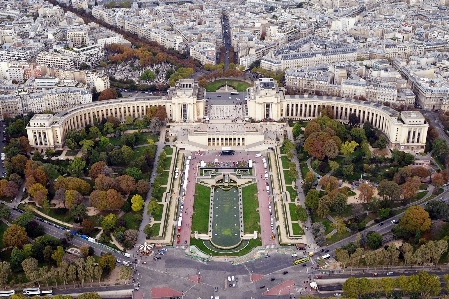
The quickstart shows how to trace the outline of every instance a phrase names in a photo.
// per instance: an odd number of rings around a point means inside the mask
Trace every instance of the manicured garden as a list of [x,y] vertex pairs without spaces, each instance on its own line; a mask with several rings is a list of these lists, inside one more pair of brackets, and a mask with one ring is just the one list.
[[292,225],[293,235],[297,236],[298,235],[303,235],[305,234],[304,231],[301,226],[297,223],[292,223]]
[[218,89],[227,85],[233,88],[239,92],[245,92],[249,86],[250,88],[251,86],[252,85],[244,81],[232,80],[216,80],[216,81],[209,83],[206,87],[206,91],[209,92],[216,92]]
[[192,232],[198,231],[198,233],[207,233],[208,231],[209,216],[210,202],[210,188],[200,184],[196,184],[195,189],[194,204],[193,208],[194,212],[192,218],[192,226],[191,228]]
[[216,252],[210,249],[206,246],[204,245],[203,240],[191,238],[190,241],[190,245],[194,245],[195,246],[204,253],[209,255],[212,256],[242,256],[247,254],[253,249],[262,245],[262,243],[260,239],[259,238],[255,239],[250,239],[248,245],[244,248],[237,252],[221,253]]
[[291,186],[287,186],[286,189],[290,196],[290,200],[291,202],[295,202],[296,198],[298,195],[294,188]]
[[254,233],[254,231],[260,232],[260,216],[258,212],[259,204],[257,196],[257,184],[252,184],[242,188],[243,213],[244,233]]

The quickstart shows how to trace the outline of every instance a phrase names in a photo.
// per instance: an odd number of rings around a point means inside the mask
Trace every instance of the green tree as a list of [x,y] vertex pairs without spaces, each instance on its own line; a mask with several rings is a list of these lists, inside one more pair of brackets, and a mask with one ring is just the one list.
[[367,244],[369,248],[374,250],[380,248],[382,244],[382,235],[376,232],[369,232],[367,235]]
[[399,225],[404,229],[410,233],[415,234],[419,230],[422,232],[426,232],[430,230],[431,222],[429,215],[429,213],[419,206],[410,206],[405,212],[400,221]]
[[301,133],[302,131],[301,127],[299,123],[295,123],[293,127],[292,128],[293,137],[296,139]]
[[137,212],[141,210],[143,210],[142,209],[144,205],[144,201],[141,195],[136,194],[131,198],[132,208],[133,211]]
[[79,157],[75,157],[73,161],[69,164],[68,169],[69,172],[73,175],[77,177],[81,176],[86,166],[86,162],[81,158]]
[[340,150],[341,151],[343,155],[348,156],[354,152],[355,148],[359,145],[357,142],[353,141],[347,141],[341,145]]
[[152,198],[149,203],[147,207],[147,213],[150,214],[154,214],[159,212],[161,208],[159,204],[155,198]]
[[118,217],[114,214],[111,213],[104,217],[101,223],[102,226],[105,231],[108,231],[112,229],[115,225],[118,219]]
[[54,261],[55,259],[56,264],[59,266],[60,266],[64,255],[65,255],[65,252],[62,246],[58,246],[56,250],[55,250],[51,256]]
[[148,69],[144,71],[140,77],[141,80],[148,81],[153,81],[156,77],[155,73],[152,70]]
[[401,192],[400,188],[395,182],[386,180],[382,180],[379,184],[377,190],[378,188],[378,192],[379,196],[382,196],[384,200],[388,200],[393,201],[399,200]]
[[12,270],[15,272],[22,270],[21,265],[21,264],[26,257],[24,254],[23,250],[21,250],[17,248],[13,248],[11,253],[10,262]]
[[313,189],[311,189],[307,194],[305,200],[305,206],[309,209],[314,211],[318,209],[319,203],[319,193],[317,190]]
[[344,293],[347,297],[354,298],[358,298],[361,294],[360,284],[359,283],[357,278],[350,276],[343,284],[342,289]]
[[8,282],[8,278],[11,273],[11,267],[9,262],[3,261],[4,262],[0,262],[0,286],[5,286]]
[[147,224],[144,228],[144,233],[146,234],[147,238],[151,238],[154,234],[154,230],[151,224]]
[[297,214],[299,220],[303,222],[305,222],[306,221],[308,217],[306,209],[305,209],[300,205],[296,205],[295,213]]
[[98,293],[92,292],[88,293],[84,293],[78,296],[77,299],[101,299],[101,297]]
[[22,267],[24,271],[27,278],[32,281],[36,280],[38,277],[38,272],[37,274],[38,266],[38,261],[34,258],[26,258],[22,263]]
[[101,256],[98,262],[99,265],[103,270],[107,271],[111,271],[115,268],[116,264],[116,260],[114,256],[110,254],[105,254]]

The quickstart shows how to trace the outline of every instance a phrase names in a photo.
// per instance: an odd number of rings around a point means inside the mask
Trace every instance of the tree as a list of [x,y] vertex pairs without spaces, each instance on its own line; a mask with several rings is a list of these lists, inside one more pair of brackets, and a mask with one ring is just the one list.
[[19,187],[16,183],[12,181],[8,181],[3,191],[4,196],[11,198],[12,198],[16,197],[19,191]]
[[89,177],[93,180],[95,180],[102,172],[104,168],[105,167],[107,166],[105,162],[104,161],[100,161],[95,163],[90,167],[89,173]]
[[152,70],[148,69],[144,71],[140,77],[141,80],[148,81],[153,81],[156,77],[156,76]]
[[308,123],[305,128],[304,133],[304,138],[307,139],[311,134],[315,132],[320,132],[321,130],[321,126],[315,121],[317,120],[313,120],[309,122]]
[[106,197],[108,201],[108,209],[112,210],[116,210],[121,209],[124,204],[124,200],[120,193],[113,189],[109,189],[106,193]]
[[134,191],[135,191],[136,187],[135,180],[134,178],[128,175],[123,175],[116,178],[117,184],[123,194],[129,194]]
[[77,299],[101,299],[101,297],[98,293],[92,292],[88,293],[84,293],[78,296]]
[[112,99],[116,99],[118,96],[118,94],[115,88],[109,88],[104,90],[100,93],[100,94],[98,98],[99,101],[102,101]]
[[60,266],[63,258],[65,254],[65,252],[62,246],[58,246],[56,250],[53,252],[52,256],[51,256],[54,261],[55,259],[56,264],[59,266]]
[[432,175],[432,181],[433,185],[434,185],[438,188],[442,187],[447,181],[444,177],[442,173],[436,173]]
[[154,230],[151,224],[147,224],[144,228],[144,233],[146,234],[147,238],[151,238],[154,234]]
[[130,248],[134,246],[136,244],[138,236],[138,232],[137,230],[129,229],[124,232],[124,241],[123,243],[126,248]]
[[133,196],[131,200],[132,204],[132,210],[136,212],[141,211],[144,205],[144,202],[143,197],[137,194]]
[[147,207],[147,213],[150,214],[158,213],[160,211],[161,207],[155,198],[152,198],[149,203]]
[[[421,297],[425,299],[428,298],[439,295],[441,291],[441,285],[440,278],[435,274],[430,274],[426,272],[420,272],[417,276],[418,276],[418,282],[419,290]],[[412,276],[416,276],[416,275],[412,275]]]
[[139,180],[136,185],[136,190],[138,193],[142,195],[146,195],[148,192],[150,188],[150,187],[149,183],[145,180]]
[[84,234],[88,234],[92,232],[95,228],[94,223],[90,220],[86,218],[86,219],[83,220],[81,226],[81,230],[83,233]]
[[10,172],[19,173],[17,174],[23,175],[24,173],[25,167],[28,160],[24,155],[19,154],[11,158],[10,169],[9,173]]
[[319,193],[317,190],[313,189],[307,193],[305,200],[305,205],[308,209],[312,210],[316,210],[318,208],[319,202]]
[[304,177],[303,188],[305,193],[308,194],[309,190],[311,189],[316,180],[316,177],[314,172],[310,171],[309,170],[306,174],[305,179]]
[[38,267],[38,260],[34,259],[36,258],[29,258],[25,259],[21,264],[27,278],[32,281],[36,280],[38,277],[37,273]]
[[337,214],[341,214],[346,210],[347,206],[347,202],[348,198],[344,193],[340,192],[338,192],[331,201],[331,207],[332,211],[336,212]]
[[74,205],[78,205],[82,203],[83,201],[83,196],[78,191],[74,190],[66,190],[65,193],[65,206],[67,209],[71,209]]
[[122,157],[125,163],[128,164],[132,161],[134,153],[132,149],[129,146],[123,145],[121,149],[121,151]]
[[419,177],[416,176],[410,179],[409,177],[407,180],[402,186],[401,184],[401,192],[403,197],[408,200],[411,199],[416,196],[416,195],[419,190],[421,183],[421,181]]
[[300,205],[296,205],[296,207],[295,212],[298,217],[299,220],[303,222],[305,222],[306,221],[308,217],[306,209],[305,209]]
[[8,282],[8,277],[11,273],[11,267],[9,262],[3,261],[4,262],[0,262],[0,286],[5,286]]
[[3,243],[7,246],[22,248],[23,246],[24,245],[28,243],[28,236],[27,236],[25,228],[15,224],[10,225],[5,231],[3,235]]
[[37,221],[33,220],[26,225],[26,230],[27,234],[29,237],[34,239],[35,238],[44,235],[45,232],[43,226],[38,223]]
[[348,119],[348,124],[352,127],[356,126],[360,124],[360,119],[357,115],[356,113],[350,113]]
[[389,200],[394,201],[399,199],[400,197],[400,188],[395,182],[384,180],[382,180],[379,184],[377,190],[378,188],[378,192],[379,196],[382,196],[384,200]]
[[118,217],[114,214],[111,213],[104,217],[101,223],[102,226],[105,231],[108,231],[112,229],[115,225],[118,219]]
[[85,217],[87,210],[86,206],[82,203],[81,204],[75,205],[69,210],[69,216],[73,219],[74,219],[78,222],[84,217]]
[[367,203],[371,201],[374,194],[374,191],[372,187],[365,183],[359,184],[358,191],[360,191],[360,196],[359,196],[362,201],[367,202]]
[[425,232],[429,230],[431,225],[431,220],[429,216],[429,213],[419,206],[410,206],[405,212],[400,221],[399,225],[404,229],[410,233],[415,234],[419,229],[421,232]]
[[367,235],[367,244],[370,249],[374,250],[380,248],[382,244],[382,235],[376,232],[369,232]]
[[4,204],[2,203],[0,203],[0,218],[7,219],[9,219],[11,212],[10,208]]
[[341,151],[343,155],[348,156],[354,152],[355,148],[359,145],[357,142],[353,141],[347,141],[341,145],[340,150]]
[[75,157],[73,161],[69,163],[68,170],[73,175],[77,177],[81,176],[82,172],[83,173],[85,166],[86,168],[86,163],[83,159],[79,157]]
[[114,269],[116,265],[116,260],[114,256],[110,254],[103,254],[99,259],[98,263],[99,265],[103,270],[110,271]]
[[120,269],[120,279],[127,280],[131,279],[132,277],[133,270],[129,267],[123,266]]
[[126,169],[126,174],[132,177],[136,180],[141,180],[142,178],[142,170],[136,167],[131,167]]
[[428,212],[431,219],[448,219],[449,217],[449,206],[443,201],[435,200],[431,200],[426,204],[425,209]]

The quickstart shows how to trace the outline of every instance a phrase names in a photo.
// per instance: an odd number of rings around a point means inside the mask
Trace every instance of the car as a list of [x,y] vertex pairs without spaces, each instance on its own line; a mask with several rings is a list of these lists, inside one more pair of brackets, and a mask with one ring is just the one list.
[[328,248],[326,251],[325,249],[325,253],[328,253],[329,252]]
[[394,274],[393,272],[387,272],[387,274],[385,275],[390,276]]
[[378,276],[378,273],[372,273],[372,276]]
[[147,262],[146,261],[142,261],[142,264],[147,264]]
[[259,289],[264,289],[265,287],[265,285],[263,285],[259,287],[261,288]]
[[214,291],[217,292],[218,292],[218,287],[214,287]]
[[384,223],[382,222],[378,224],[380,225],[378,226],[383,226]]
[[271,281],[275,281],[276,278],[273,277],[269,280]]
[[301,266],[306,267],[307,267],[307,264],[305,263]]
[[398,223],[397,220],[391,220],[391,223],[394,224]]
[[317,274],[316,279],[322,279],[322,275],[318,275]]
[[341,297],[342,296],[341,293],[335,293],[334,296],[337,297]]
[[289,272],[288,271],[284,271],[283,274],[284,275],[288,274]]
[[295,257],[299,256],[295,253],[294,253],[290,256]]

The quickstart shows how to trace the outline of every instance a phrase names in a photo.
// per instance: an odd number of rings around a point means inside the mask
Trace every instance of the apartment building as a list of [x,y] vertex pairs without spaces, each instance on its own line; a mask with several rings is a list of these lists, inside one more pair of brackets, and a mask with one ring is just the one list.
[[37,55],[36,59],[36,63],[39,64],[47,66],[47,67],[65,69],[72,69],[76,66],[72,58],[55,52],[42,52]]
[[216,48],[215,44],[210,43],[206,42],[197,42],[189,44],[190,48],[190,56],[193,58],[198,60],[202,64],[210,64],[215,65],[216,63]]
[[88,33],[86,29],[81,27],[82,28],[70,27],[72,28],[68,28],[66,34],[66,38],[72,48],[73,47],[79,48],[83,46],[87,46],[89,38],[88,37]]

